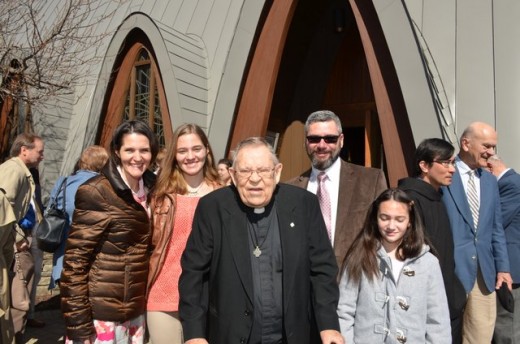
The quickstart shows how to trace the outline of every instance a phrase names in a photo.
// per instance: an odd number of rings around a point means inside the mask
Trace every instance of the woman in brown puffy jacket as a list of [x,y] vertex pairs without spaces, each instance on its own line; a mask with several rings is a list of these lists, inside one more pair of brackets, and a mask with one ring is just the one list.
[[148,170],[158,151],[158,145],[154,134],[145,123],[138,121],[129,121],[123,123],[115,130],[110,147],[111,156],[100,175],[89,180],[77,190],[72,227],[67,241],[60,287],[62,299],[62,309],[67,329],[66,343],[144,343],[147,274],[151,228],[148,195],[155,182],[155,174]]

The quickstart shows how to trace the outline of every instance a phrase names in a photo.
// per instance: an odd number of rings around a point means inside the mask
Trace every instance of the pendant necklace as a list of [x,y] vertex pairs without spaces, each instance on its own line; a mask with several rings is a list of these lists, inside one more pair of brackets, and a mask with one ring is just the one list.
[[[255,246],[254,250],[252,252],[255,257],[258,258],[261,256],[262,252],[263,251],[259,248],[263,246],[267,239],[269,231],[271,226],[271,222],[272,218],[271,218],[268,225],[267,230],[265,237],[262,242],[263,243],[259,243],[259,242],[255,228],[255,227],[252,223],[248,221],[249,227],[250,229],[250,236],[254,246]],[[253,234],[251,234],[252,231]]]
[[259,258],[262,253],[260,246],[263,246],[267,238],[267,234],[262,243],[260,245],[259,243],[256,232],[253,226],[251,226],[252,228],[251,232],[252,231],[254,235],[253,245],[254,243],[255,248],[253,251],[253,255],[257,258]]

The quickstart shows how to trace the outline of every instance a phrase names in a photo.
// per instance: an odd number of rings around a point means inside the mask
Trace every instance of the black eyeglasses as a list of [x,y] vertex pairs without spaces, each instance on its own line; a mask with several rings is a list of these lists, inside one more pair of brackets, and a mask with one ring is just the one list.
[[256,173],[260,178],[264,179],[268,179],[273,177],[273,171],[275,171],[276,167],[272,168],[260,168],[256,170],[246,169],[242,169],[234,170],[235,174],[241,179],[248,179],[253,175],[251,174]]
[[328,144],[335,143],[337,143],[339,137],[338,135],[334,135],[320,136],[310,135],[312,136],[307,136],[306,138],[309,143],[314,144],[320,143],[322,139]]
[[443,167],[448,168],[451,166],[455,166],[455,160],[433,160],[434,163],[437,163],[442,165]]

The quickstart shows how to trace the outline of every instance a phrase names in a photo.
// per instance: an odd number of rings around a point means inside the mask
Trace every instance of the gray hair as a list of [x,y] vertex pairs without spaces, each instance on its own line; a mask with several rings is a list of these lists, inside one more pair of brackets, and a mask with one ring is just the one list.
[[486,160],[491,162],[495,161],[499,162],[503,162],[503,160],[497,155],[495,154],[491,156]]
[[316,111],[310,114],[307,119],[305,123],[305,128],[304,126],[305,134],[307,135],[309,128],[310,125],[317,122],[321,122],[334,121],[340,135],[342,132],[342,126],[341,121],[337,115],[333,112],[328,110],[319,110],[321,111]]
[[11,147],[10,152],[10,157],[15,157],[20,156],[22,147],[26,147],[28,149],[34,149],[36,145],[36,141],[38,140],[43,142],[43,139],[39,136],[35,134],[31,133],[20,133],[15,139]]
[[274,165],[278,165],[279,161],[273,148],[271,144],[262,137],[250,137],[241,141],[232,152],[232,162],[233,160],[232,166],[235,167],[236,163],[236,159],[239,152],[243,149],[247,147],[254,146],[263,146],[267,148],[271,156],[272,162],[273,160]]

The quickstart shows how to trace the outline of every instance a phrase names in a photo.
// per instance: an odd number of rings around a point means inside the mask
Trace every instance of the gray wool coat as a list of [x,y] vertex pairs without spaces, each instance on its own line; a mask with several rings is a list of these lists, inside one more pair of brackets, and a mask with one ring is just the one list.
[[391,261],[382,246],[377,252],[380,270],[379,276],[371,282],[364,274],[357,285],[350,281],[346,270],[342,276],[340,282],[340,297],[338,309],[341,331],[347,343],[422,343],[451,344],[451,335],[449,310],[442,276],[437,258],[429,252],[429,248],[426,244],[418,257],[405,260],[404,265],[397,283],[393,277]]

